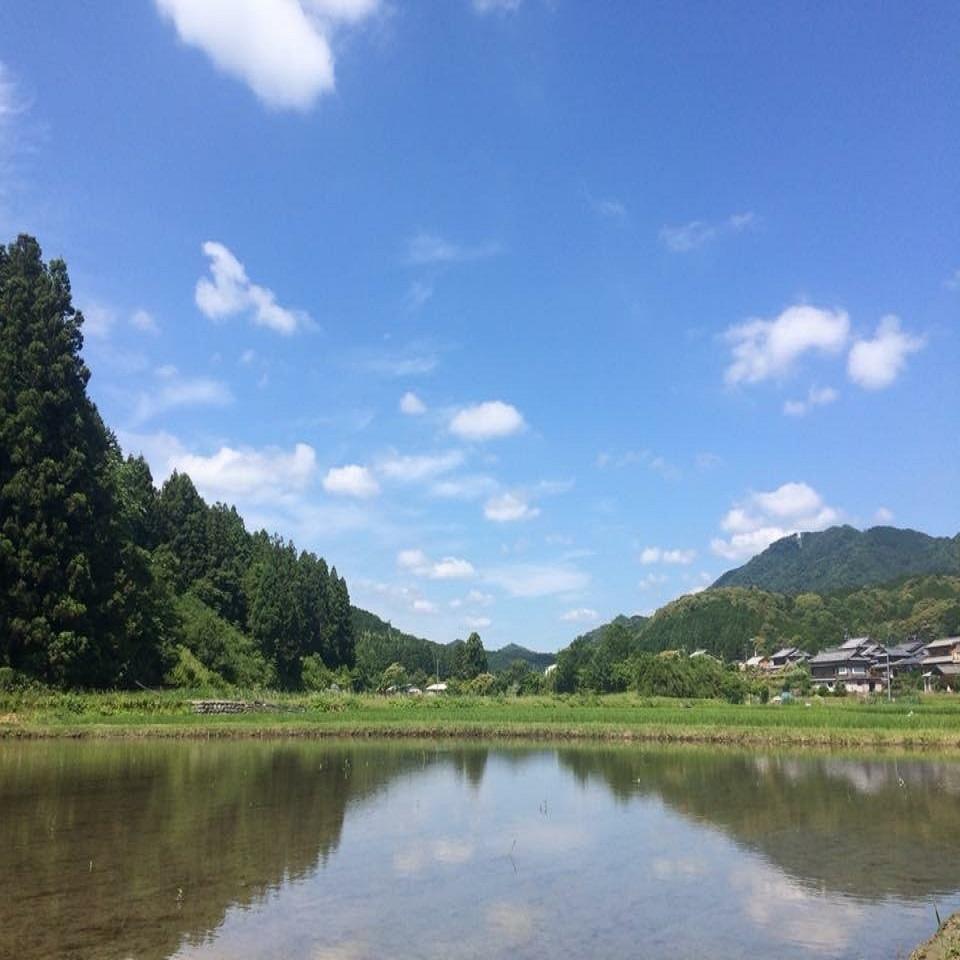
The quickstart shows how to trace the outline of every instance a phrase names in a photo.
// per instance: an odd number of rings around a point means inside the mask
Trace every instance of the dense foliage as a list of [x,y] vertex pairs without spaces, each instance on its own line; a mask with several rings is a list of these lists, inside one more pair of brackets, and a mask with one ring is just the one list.
[[206,504],[187,475],[174,473],[158,491],[144,459],[124,457],[85,390],[90,374],[81,357],[83,316],[73,308],[66,266],[57,259],[45,265],[37,241],[24,236],[0,251],[0,667],[24,677],[64,687],[148,686],[163,682],[300,686],[304,658],[316,657],[329,669],[354,666],[355,640],[347,583],[325,561],[263,531],[250,535],[234,507]]
[[960,577],[960,537],[932,537],[918,531],[881,526],[862,531],[849,526],[837,526],[824,531],[798,534],[780,539],[744,565],[721,576],[712,587],[755,587],[769,591],[795,594],[807,592],[826,593],[884,583],[906,576],[938,574]]

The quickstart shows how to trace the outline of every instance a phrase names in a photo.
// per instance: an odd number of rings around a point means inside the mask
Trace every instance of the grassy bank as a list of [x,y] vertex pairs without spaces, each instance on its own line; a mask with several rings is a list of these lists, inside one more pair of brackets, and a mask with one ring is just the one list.
[[734,704],[713,701],[640,698],[633,695],[582,696],[417,698],[346,695],[246,695],[243,700],[267,700],[265,705],[237,715],[201,715],[193,712],[188,691],[156,693],[58,694],[40,693],[0,695],[0,736],[181,737],[253,736],[518,737],[549,739],[648,740],[703,742],[856,746],[915,746],[960,749],[960,701],[946,697],[919,698],[909,703],[864,702],[856,700],[813,700],[786,705]]
[[955,960],[960,957],[960,913],[956,913],[947,920],[933,937],[915,950],[910,956],[910,960]]

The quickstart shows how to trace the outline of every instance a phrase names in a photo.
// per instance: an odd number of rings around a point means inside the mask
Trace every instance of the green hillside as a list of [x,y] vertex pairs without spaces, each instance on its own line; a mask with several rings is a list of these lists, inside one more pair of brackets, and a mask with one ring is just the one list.
[[[838,642],[846,635],[870,635],[881,641],[898,640],[915,635],[924,639],[960,633],[960,577],[931,576],[907,578],[888,584],[822,595],[807,593],[792,595],[739,587],[719,588],[684,596],[662,607],[633,634],[634,651],[655,653],[674,649],[690,651],[701,648],[729,660],[740,659],[754,652],[754,646],[768,653],[785,644],[795,644],[813,653]],[[609,628],[610,623],[575,642],[590,638],[596,643]],[[627,617],[612,622],[629,623]]]
[[797,534],[780,539],[742,566],[723,574],[711,587],[754,587],[779,593],[796,594],[810,592],[823,594],[875,584],[888,583],[900,577],[936,574],[960,576],[960,537],[935,537],[913,530],[882,526],[860,531],[850,526],[836,526],[823,531]]
[[[441,644],[400,631],[374,613],[353,606],[351,611],[354,630],[357,637],[357,664],[372,676],[378,675],[392,663],[401,663],[410,674],[420,671],[432,676],[438,673],[443,678],[454,675],[457,650],[463,641]],[[493,673],[505,670],[516,660],[525,661],[534,671],[541,672],[556,659],[555,654],[539,653],[515,644],[509,644],[501,649],[486,652],[488,670]]]

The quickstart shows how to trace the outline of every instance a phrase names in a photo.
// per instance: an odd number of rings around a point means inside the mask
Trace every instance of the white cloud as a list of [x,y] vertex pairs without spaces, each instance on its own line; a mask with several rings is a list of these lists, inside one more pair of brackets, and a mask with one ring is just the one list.
[[189,475],[203,495],[214,500],[232,500],[238,497],[248,502],[270,501],[278,497],[301,492],[311,483],[316,471],[316,454],[312,447],[304,443],[297,443],[291,452],[271,447],[263,449],[222,447],[211,456],[182,453],[171,455],[169,462],[172,468]]
[[960,269],[957,269],[950,278],[944,281],[944,285],[947,289],[954,290],[960,290]]
[[449,556],[435,562],[431,560],[422,549],[406,549],[399,552],[397,556],[397,563],[400,568],[408,571],[418,576],[436,580],[466,579],[475,575],[476,571],[472,564],[465,559]]
[[801,417],[816,407],[828,405],[836,401],[839,395],[837,391],[829,386],[821,388],[813,386],[809,389],[806,400],[789,400],[785,401],[783,409],[784,414],[796,417]]
[[460,579],[472,577],[475,573],[473,565],[468,561],[461,558],[445,557],[433,565],[430,576],[434,579]]
[[417,416],[425,413],[427,409],[426,405],[418,395],[409,391],[402,396],[399,404],[399,408],[402,413],[412,416]]
[[372,473],[366,466],[353,464],[329,469],[323,480],[323,486],[328,493],[365,499],[376,496],[380,491],[379,485]]
[[492,625],[492,621],[490,618],[483,616],[468,616],[464,618],[465,626],[475,629],[483,629]]
[[450,431],[464,439],[478,441],[507,436],[520,432],[527,426],[521,413],[512,405],[498,400],[484,402],[461,410],[455,414],[450,423]]
[[437,608],[436,604],[428,600],[421,598],[413,600],[412,608],[415,612],[432,614],[437,612]]
[[754,319],[727,329],[725,337],[732,346],[732,361],[724,373],[727,384],[753,383],[772,378],[780,378],[790,373],[796,361],[808,351],[835,355],[841,352],[848,342],[850,325],[846,311],[823,309],[806,305],[796,305],[786,309],[774,320]]
[[497,483],[493,478],[483,475],[468,475],[439,481],[432,486],[430,491],[433,496],[445,499],[464,500],[474,500],[488,495],[497,489]]
[[390,479],[406,482],[426,480],[457,468],[463,463],[464,457],[462,451],[453,450],[434,455],[394,455],[380,462],[376,468],[381,475]]
[[160,383],[152,390],[139,393],[133,405],[132,421],[136,424],[140,424],[162,413],[187,407],[208,406],[220,407],[228,405],[233,402],[233,397],[229,389],[223,382],[205,377],[181,377],[174,366],[166,365],[158,368],[156,373]]
[[502,251],[498,244],[489,242],[475,246],[466,246],[448,241],[439,235],[426,232],[420,232],[412,237],[408,243],[407,252],[407,262],[416,265],[425,265],[475,261],[498,255]]
[[394,377],[408,377],[429,374],[437,367],[439,361],[435,349],[428,344],[413,342],[394,352],[382,352],[367,356],[359,361],[359,367],[377,374]]
[[511,522],[535,518],[540,512],[539,508],[530,505],[528,501],[520,494],[508,492],[489,499],[484,506],[484,514],[486,518],[495,522]]
[[789,482],[770,492],[755,492],[729,510],[721,522],[721,527],[729,536],[725,539],[720,537],[712,539],[711,548],[715,553],[729,560],[744,560],[761,551],[775,541],[796,532],[821,530],[840,521],[843,516],[839,510],[826,504],[818,492],[805,483]]
[[689,565],[694,561],[697,555],[697,551],[692,549],[664,549],[656,546],[652,547],[646,547],[641,551],[640,562],[644,565],[650,565],[662,563],[673,565]]
[[588,574],[572,567],[543,564],[517,564],[490,570],[485,577],[488,581],[500,587],[513,597],[524,598],[533,598],[561,594],[574,593],[583,589],[588,585],[590,578]]
[[582,623],[597,622],[600,618],[599,612],[591,608],[581,607],[568,610],[560,615],[560,620],[565,622]]
[[925,342],[923,338],[905,333],[901,330],[899,317],[888,315],[880,321],[874,338],[869,340],[859,339],[852,346],[848,359],[848,374],[851,380],[865,389],[876,390],[890,386],[904,369],[908,356],[922,349]]
[[9,68],[0,60],[0,126],[22,111],[22,107],[17,86]]
[[117,316],[114,310],[100,303],[93,302],[84,305],[82,309],[83,319],[83,331],[85,336],[102,339],[108,336],[116,322]]
[[668,582],[668,577],[663,574],[651,573],[644,576],[638,583],[638,588],[644,591],[649,590],[662,585]]
[[480,14],[503,12],[512,12],[518,10],[523,0],[472,0],[472,4],[475,11]]
[[302,311],[291,310],[278,304],[273,291],[250,282],[243,265],[225,245],[207,240],[202,247],[203,253],[210,259],[210,277],[203,277],[196,283],[195,302],[203,314],[213,320],[223,320],[238,314],[247,314],[255,325],[266,327],[284,335],[292,334],[310,323],[309,317]]
[[159,327],[153,315],[143,308],[135,310],[130,319],[130,324],[139,331],[155,335],[159,333]]
[[271,108],[307,110],[322,93],[333,91],[335,84],[334,59],[330,43],[332,33],[341,24],[357,24],[377,11],[379,0],[201,0],[155,0],[159,12],[173,23],[181,41],[203,51],[220,70],[246,83],[261,101]]
[[894,520],[895,516],[893,512],[888,508],[884,506],[880,506],[876,511],[874,515],[874,521],[879,524],[884,525],[890,524]]
[[684,253],[698,249],[724,233],[739,233],[755,225],[756,217],[752,212],[734,213],[721,222],[711,222],[695,220],[679,226],[663,226],[659,235],[661,241],[671,252]]

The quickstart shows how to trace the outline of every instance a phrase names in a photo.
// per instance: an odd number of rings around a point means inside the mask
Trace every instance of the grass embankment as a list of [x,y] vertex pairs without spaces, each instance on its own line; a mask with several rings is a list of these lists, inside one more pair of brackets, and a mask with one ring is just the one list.
[[949,918],[932,938],[917,948],[910,956],[910,960],[955,960],[960,957],[960,911]]
[[897,703],[810,699],[786,705],[732,704],[714,701],[643,698],[628,694],[600,696],[485,697],[387,697],[368,695],[235,694],[239,698],[268,700],[269,707],[231,715],[197,715],[192,710],[189,691],[170,691],[161,693],[64,694],[34,693],[0,695],[0,736],[181,737],[252,736],[517,737],[544,739],[650,740],[699,742],[852,746],[924,746],[960,749],[960,698],[930,697]]

